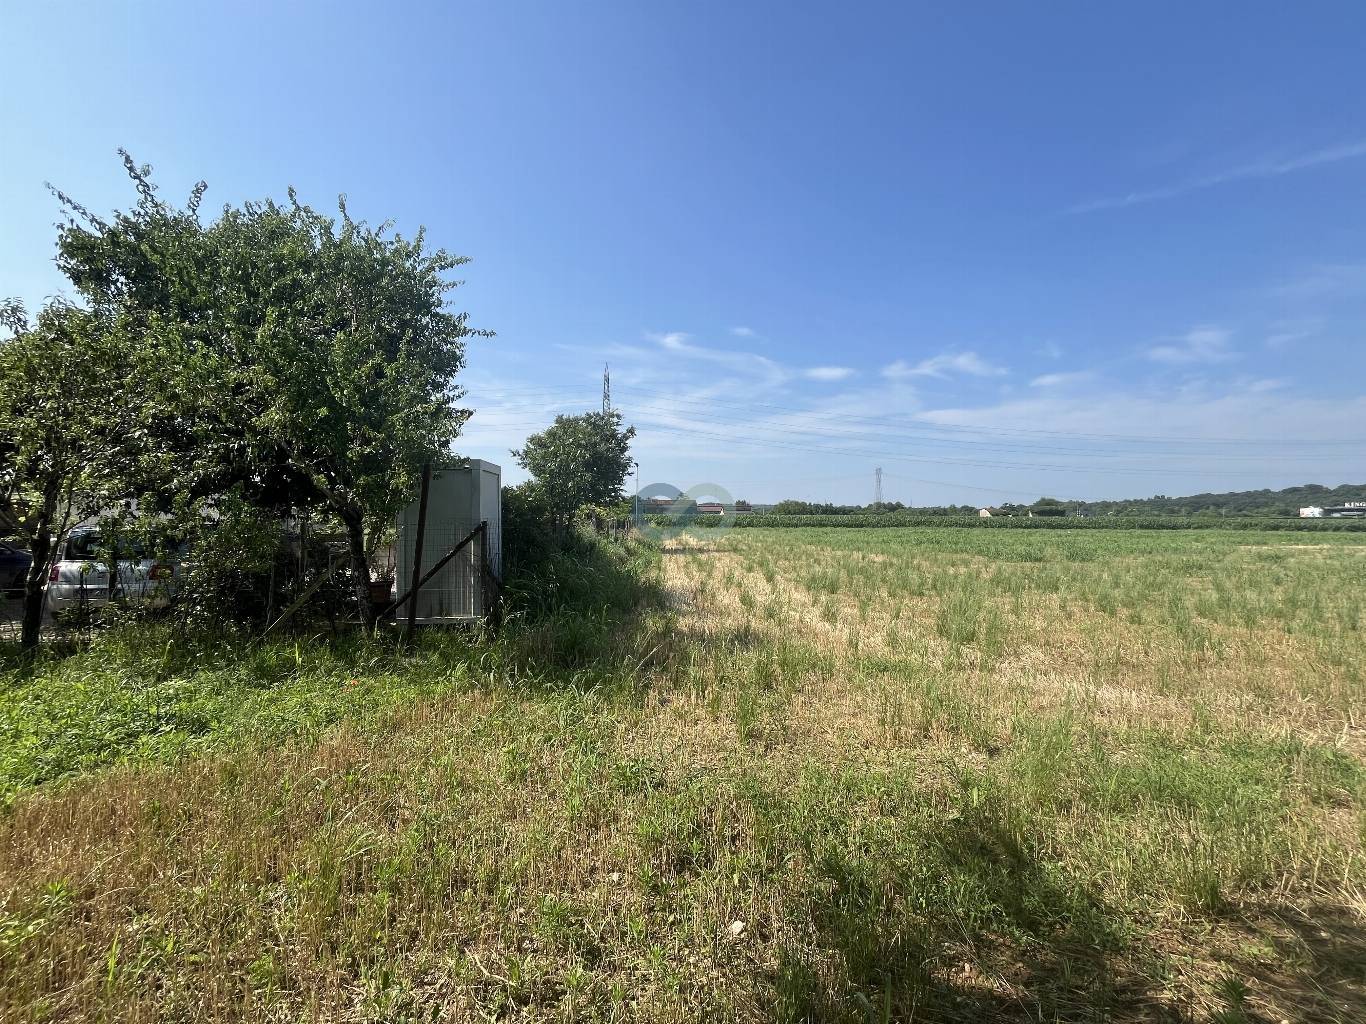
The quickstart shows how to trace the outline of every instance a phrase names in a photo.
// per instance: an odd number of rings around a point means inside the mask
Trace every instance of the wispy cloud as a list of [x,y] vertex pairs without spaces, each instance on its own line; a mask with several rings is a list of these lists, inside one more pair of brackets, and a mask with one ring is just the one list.
[[730,328],[730,333],[736,337],[747,338],[756,338],[759,336],[757,331],[750,327],[746,326],[735,326]]
[[1261,378],[1242,380],[1236,383],[1242,390],[1252,394],[1262,394],[1282,389],[1290,385],[1290,381],[1284,378]]
[[[1079,435],[1139,435],[1190,441],[1236,437],[1263,440],[1278,445],[1286,445],[1286,424],[1294,424],[1299,438],[1319,438],[1343,445],[1344,439],[1360,437],[1366,418],[1366,395],[1336,400],[1298,396],[1268,382],[1266,387],[1209,386],[1196,402],[1167,390],[1149,393],[1109,392],[1100,401],[1092,394],[1065,396],[1041,395],[988,407],[926,409],[916,417],[927,422],[1026,431],[1046,422],[1050,430]],[[1302,460],[1320,462],[1335,459],[1343,464],[1326,474],[1352,480],[1361,477],[1363,463],[1359,451],[1343,446],[1340,456],[1322,451],[1278,456],[1287,466]],[[1194,453],[1180,460],[1217,478],[1233,467],[1207,455]],[[1272,476],[1268,466],[1249,456],[1263,454],[1252,448],[1238,448],[1251,478]],[[1178,465],[1175,456],[1153,457],[1155,475],[1160,476],[1167,467]],[[1267,463],[1277,456],[1267,454]]]
[[1046,388],[1061,387],[1093,380],[1096,375],[1091,371],[1077,371],[1075,372],[1063,372],[1046,374],[1035,377],[1029,382],[1031,387]]
[[1268,158],[1232,167],[1220,172],[1194,178],[1178,183],[1077,204],[1065,212],[1073,214],[1081,214],[1159,201],[1241,180],[1272,178],[1342,161],[1366,156],[1366,141],[1355,141],[1316,150],[1290,157]]
[[[1155,381],[1100,369],[1089,384],[1081,382],[1084,369],[1041,374],[1009,397],[997,394],[997,385],[1013,378],[996,373],[970,375],[948,386],[908,387],[908,383],[992,364],[953,353],[900,367],[902,375],[919,370],[911,382],[864,372],[817,386],[798,387],[816,367],[779,366],[785,377],[775,385],[767,364],[718,340],[714,348],[677,330],[611,349],[614,399],[639,432],[632,450],[644,468],[642,482],[716,480],[753,501],[798,496],[845,501],[867,486],[862,471],[854,482],[848,462],[885,466],[891,487],[912,485],[917,502],[962,501],[982,488],[1075,496],[1178,493],[1238,486],[1277,486],[1303,479],[1361,479],[1363,448],[1342,443],[1361,434],[1366,418],[1366,397],[1323,399],[1255,367],[1255,353],[1246,351],[1243,365],[1220,358],[1243,338],[1209,324],[1152,343],[1182,351],[1183,371]],[[524,475],[505,454],[560,413],[598,407],[601,351],[586,348],[574,383],[563,381],[559,363],[536,385],[520,367],[505,367],[506,354],[489,351],[479,358],[501,368],[471,381],[471,405],[479,410],[461,438],[462,452],[502,462],[509,483]],[[1079,451],[1036,454],[1040,429],[1073,435],[1064,446]],[[1172,438],[1171,451],[1151,452],[1154,445],[1104,440],[1114,434]],[[1222,444],[1215,455],[1194,440],[1232,436],[1251,439],[1240,445]],[[1296,438],[1321,438],[1334,444],[1286,449],[1288,422]],[[1214,364],[1189,364],[1196,352]]]
[[695,360],[709,362],[729,368],[759,374],[769,386],[779,384],[791,378],[791,371],[774,360],[760,354],[736,349],[719,349],[695,344],[685,332],[646,333],[645,337],[669,353]]
[[583,345],[555,342],[552,347],[562,351],[611,359],[632,358],[643,358],[651,354],[652,350],[640,345],[628,345],[614,342],[605,344]]
[[1314,336],[1323,329],[1324,321],[1318,317],[1304,317],[1277,321],[1270,326],[1270,331],[1265,340],[1266,347],[1272,349],[1281,349]]
[[945,353],[930,358],[913,365],[903,360],[898,360],[884,367],[881,372],[886,379],[897,380],[919,377],[947,378],[954,375],[964,375],[982,377],[1002,376],[1008,373],[1005,368],[991,363],[971,351],[959,353]]
[[1194,328],[1185,334],[1166,343],[1147,348],[1145,355],[1151,360],[1170,365],[1188,365],[1222,363],[1237,358],[1238,354],[1231,346],[1230,341],[1232,335],[1229,330],[1215,326],[1206,325]]
[[803,370],[802,375],[808,379],[823,382],[834,382],[844,380],[853,376],[856,372],[853,368],[838,366],[820,366]]
[[1048,340],[1043,343],[1038,350],[1039,354],[1051,359],[1060,359],[1064,353],[1062,348],[1056,341]]
[[1324,264],[1316,266],[1298,277],[1277,287],[1274,292],[1280,297],[1295,300],[1328,298],[1337,296],[1354,294],[1366,291],[1366,263],[1352,264]]
[[646,337],[663,347],[675,351],[685,351],[690,347],[687,342],[689,335],[684,332],[657,332],[653,333],[647,333]]

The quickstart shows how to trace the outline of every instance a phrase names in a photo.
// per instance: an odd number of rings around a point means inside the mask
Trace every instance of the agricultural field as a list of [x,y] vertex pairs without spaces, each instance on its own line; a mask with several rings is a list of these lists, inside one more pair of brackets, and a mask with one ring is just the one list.
[[538,609],[494,636],[432,633],[407,652],[381,642],[293,639],[263,644],[212,644],[149,626],[110,633],[78,652],[0,674],[0,1020],[667,1021],[1354,1021],[1366,1018],[1366,535],[1223,532],[903,528],[702,531],[664,544],[606,546],[589,565],[562,565],[538,582]]

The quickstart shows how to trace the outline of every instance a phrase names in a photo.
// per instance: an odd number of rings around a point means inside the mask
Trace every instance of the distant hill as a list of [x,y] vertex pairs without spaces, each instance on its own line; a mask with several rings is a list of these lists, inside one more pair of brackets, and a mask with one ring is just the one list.
[[1336,505],[1349,501],[1366,501],[1366,484],[1346,484],[1332,488],[1316,484],[1307,484],[1278,490],[1265,489],[1216,493],[1207,493],[1178,497],[1160,495],[1148,498],[1063,504],[1096,512],[1159,514],[1279,515],[1294,516],[1300,507]]

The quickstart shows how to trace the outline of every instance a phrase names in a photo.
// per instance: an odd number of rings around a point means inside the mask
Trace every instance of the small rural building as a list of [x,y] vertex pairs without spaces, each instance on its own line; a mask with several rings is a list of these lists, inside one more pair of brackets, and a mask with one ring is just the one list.
[[978,513],[979,518],[991,518],[994,514],[994,510],[989,507],[982,507],[984,508],[979,508]]
[[1320,507],[1311,506],[1299,508],[1299,518],[1321,518],[1324,514],[1324,509]]

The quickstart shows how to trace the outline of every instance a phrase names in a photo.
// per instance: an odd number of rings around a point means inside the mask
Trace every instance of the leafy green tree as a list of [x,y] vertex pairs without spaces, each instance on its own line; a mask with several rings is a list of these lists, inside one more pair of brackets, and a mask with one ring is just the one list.
[[785,499],[775,504],[771,510],[774,514],[789,515],[848,515],[860,510],[855,506],[841,505],[813,502],[797,499]]
[[139,167],[124,153],[125,167],[139,192],[137,205],[104,221],[59,192],[69,218],[59,234],[59,263],[90,305],[139,338],[148,394],[142,404],[150,452],[143,485],[156,501],[203,497],[232,489],[267,507],[319,508],[335,516],[347,534],[354,591],[363,619],[370,624],[369,559],[375,540],[415,492],[422,464],[448,453],[469,413],[458,407],[456,376],[464,364],[466,339],[475,333],[464,314],[447,309],[448,273],[468,260],[427,246],[422,230],[412,239],[350,218],[343,198],[335,220],[299,202],[292,188],[286,205],[267,200],[226,208],[207,225],[200,218],[203,182],[182,209],[160,201],[146,166]]
[[556,525],[565,526],[576,511],[586,506],[605,506],[622,500],[625,481],[631,468],[630,443],[635,435],[634,427],[623,427],[620,412],[592,412],[575,416],[559,415],[548,429],[529,437],[522,448],[511,453],[520,465],[532,475],[531,491]]
[[1057,499],[1049,497],[1042,497],[1029,507],[1035,516],[1053,516],[1058,517],[1067,515],[1068,507]]
[[10,305],[5,324],[18,332],[0,345],[0,517],[33,555],[24,587],[20,645],[29,652],[39,644],[46,580],[67,529],[103,508],[130,472],[137,436],[127,397],[128,349],[121,338],[108,332],[95,314],[66,305],[49,305],[29,327],[18,307]]

